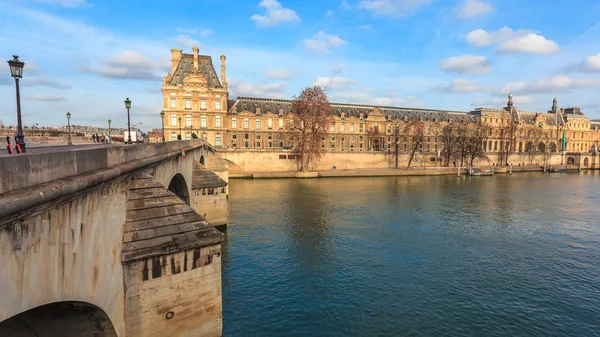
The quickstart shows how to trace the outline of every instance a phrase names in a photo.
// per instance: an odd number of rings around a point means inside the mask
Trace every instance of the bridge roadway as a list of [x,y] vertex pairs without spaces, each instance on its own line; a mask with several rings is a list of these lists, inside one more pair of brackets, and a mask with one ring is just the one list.
[[224,236],[200,214],[212,215],[204,207],[225,190],[226,181],[204,165],[215,156],[215,149],[203,140],[133,145],[107,145],[95,144],[66,147],[40,147],[22,155],[0,156],[0,258],[3,262],[0,266],[0,336],[120,336],[220,336],[222,331],[221,288],[221,242]]

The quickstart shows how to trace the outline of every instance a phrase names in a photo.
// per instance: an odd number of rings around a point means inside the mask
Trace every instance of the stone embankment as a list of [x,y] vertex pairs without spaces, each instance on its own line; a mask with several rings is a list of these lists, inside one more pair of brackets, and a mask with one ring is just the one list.
[[[251,172],[229,173],[229,178],[248,179],[292,178],[315,178],[338,177],[371,177],[394,176],[429,176],[452,175],[458,175],[459,171],[458,168],[452,167],[450,168],[425,168],[403,169],[367,169],[345,170],[312,171],[306,172],[288,171],[266,172]],[[543,168],[539,166],[513,166],[512,172],[534,172],[543,171]],[[465,174],[465,170],[461,168],[460,172],[461,176]],[[570,166],[569,169],[577,169]],[[506,173],[496,173],[499,174],[508,174]]]

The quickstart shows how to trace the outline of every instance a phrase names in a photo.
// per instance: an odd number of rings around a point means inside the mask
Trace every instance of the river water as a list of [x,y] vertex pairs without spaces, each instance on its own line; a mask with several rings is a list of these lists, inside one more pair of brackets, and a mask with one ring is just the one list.
[[562,174],[523,173],[490,177],[410,177],[253,180],[230,180],[230,221],[223,256],[224,336],[600,336],[600,174],[596,172]]

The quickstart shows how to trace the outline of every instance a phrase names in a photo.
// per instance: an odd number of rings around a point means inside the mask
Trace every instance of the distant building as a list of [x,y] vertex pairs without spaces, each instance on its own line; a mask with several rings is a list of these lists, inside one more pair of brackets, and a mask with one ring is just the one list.
[[148,132],[148,138],[150,143],[155,143],[162,142],[162,136],[163,134],[161,129],[152,129],[152,130]]
[[[433,157],[442,150],[441,132],[445,125],[460,123],[489,126],[491,130],[484,144],[485,151],[493,158],[492,162],[502,162],[503,152],[512,154],[550,151],[557,153],[561,151],[563,134],[567,135],[566,151],[572,153],[595,152],[599,144],[600,122],[592,121],[578,108],[558,109],[556,97],[548,112],[531,112],[520,110],[513,104],[512,93],[505,107],[497,108],[480,108],[470,111],[456,111],[341,103],[331,103],[334,114],[334,122],[331,126],[325,144],[326,150],[355,152],[374,151],[390,151],[395,141],[395,128],[411,120],[418,120],[424,123],[425,137],[421,151]],[[180,132],[183,139],[191,139],[194,133],[219,148],[230,149],[270,149],[278,151],[294,147],[293,138],[287,128],[292,117],[290,100],[242,97],[229,101],[227,88],[225,56],[221,55],[221,73],[219,78],[210,56],[198,55],[198,47],[193,47],[193,54],[185,54],[179,49],[172,49],[172,71],[164,78],[162,87],[165,118],[165,139],[169,141],[176,140]],[[400,151],[407,148],[400,136]]]

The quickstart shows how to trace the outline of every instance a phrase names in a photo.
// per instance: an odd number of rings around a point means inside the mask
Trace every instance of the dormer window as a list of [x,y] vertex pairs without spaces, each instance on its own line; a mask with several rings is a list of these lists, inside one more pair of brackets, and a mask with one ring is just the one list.
[[283,116],[284,112],[283,109],[280,108],[279,111],[279,116]]
[[408,121],[408,116],[405,115],[403,118],[403,121],[406,122]]
[[360,120],[364,119],[364,115],[362,112],[359,117],[359,119],[362,119]]
[[341,118],[344,119],[345,118],[345,114],[343,111],[341,114]]
[[259,115],[261,114],[261,109],[260,108],[256,108],[256,114]]

